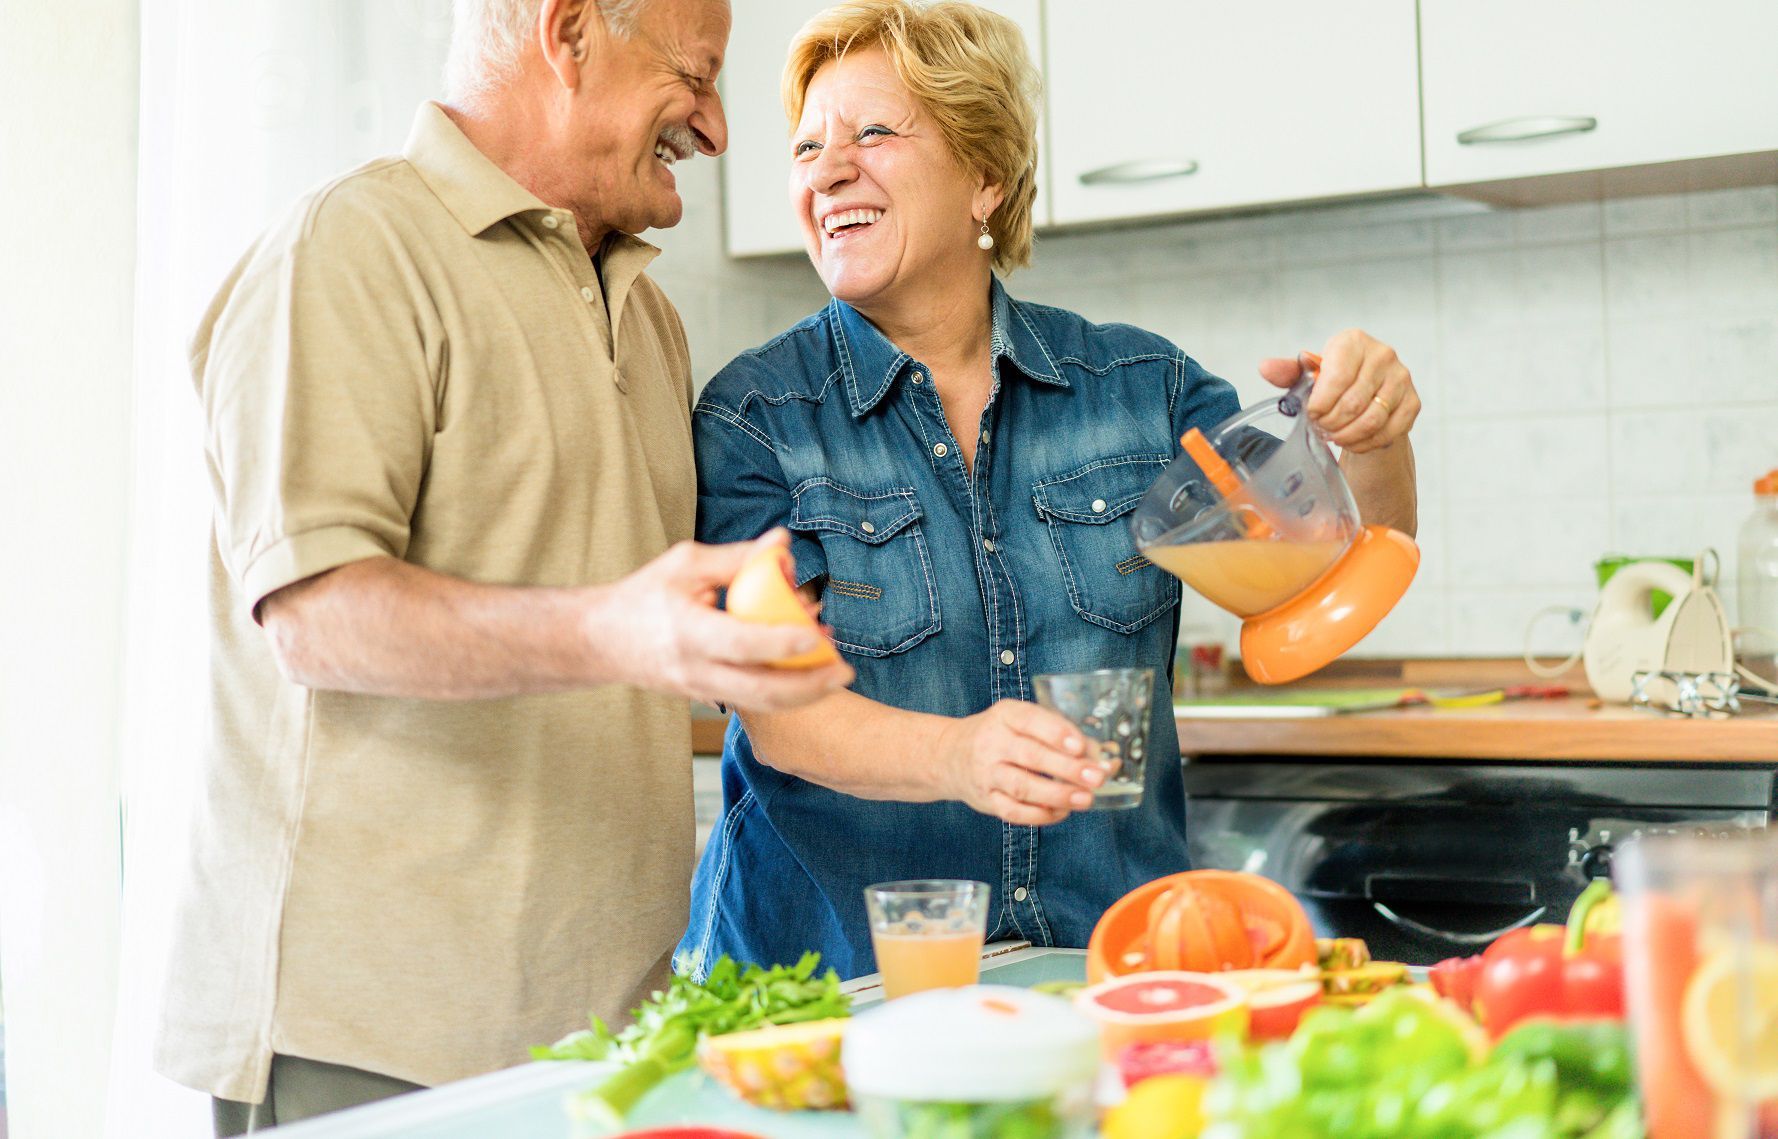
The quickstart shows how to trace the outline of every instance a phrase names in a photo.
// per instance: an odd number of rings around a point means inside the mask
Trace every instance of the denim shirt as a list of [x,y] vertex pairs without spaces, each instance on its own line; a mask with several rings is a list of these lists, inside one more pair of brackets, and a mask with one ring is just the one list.
[[[873,882],[918,878],[974,878],[992,886],[988,938],[1021,937],[1039,945],[1084,946],[1099,915],[1128,889],[1188,866],[1178,738],[1166,690],[1177,632],[1180,583],[1138,555],[1128,517],[1191,426],[1209,427],[1239,409],[1234,392],[1161,337],[1127,325],[1094,325],[1076,314],[1011,299],[996,279],[991,287],[993,390],[979,424],[948,424],[929,372],[838,299],[770,342],[733,360],[705,389],[693,413],[698,472],[698,539],[710,543],[750,539],[774,525],[790,528],[798,583],[824,578],[822,617],[857,674],[854,692],[893,707],[961,718],[1004,698],[1033,699],[1032,678],[1042,673],[1148,666],[1157,674],[1145,792],[1140,808],[1077,814],[1044,829],[1006,824],[957,802],[915,803],[864,800],[808,782],[759,763],[737,716],[729,723],[722,762],[723,812],[695,875],[690,926],[680,947],[679,968],[699,974],[720,954],[770,965],[815,949],[846,978],[875,970],[862,891]],[[965,465],[956,439],[965,430],[978,438],[973,472]]]

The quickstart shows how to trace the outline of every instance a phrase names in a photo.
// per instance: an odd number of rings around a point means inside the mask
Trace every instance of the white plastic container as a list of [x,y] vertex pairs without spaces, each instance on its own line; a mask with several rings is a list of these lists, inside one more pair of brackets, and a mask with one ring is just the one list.
[[1740,530],[1738,546],[1737,615],[1739,655],[1743,666],[1764,679],[1768,686],[1778,687],[1778,468],[1754,482],[1755,508]]
[[1100,1063],[1097,1026],[1062,999],[1006,986],[973,986],[913,994],[860,1015],[846,1034],[841,1057],[850,1093],[868,1134],[877,1139],[1007,1139],[1087,1139],[1095,1121],[1092,1091]]

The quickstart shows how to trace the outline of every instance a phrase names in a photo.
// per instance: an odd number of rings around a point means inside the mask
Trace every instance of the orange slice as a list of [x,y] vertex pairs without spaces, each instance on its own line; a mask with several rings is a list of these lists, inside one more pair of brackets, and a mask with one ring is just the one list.
[[1778,946],[1761,941],[1747,946],[1726,946],[1705,958],[1687,984],[1683,999],[1682,1022],[1685,1047],[1700,1076],[1721,1096],[1752,1103],[1778,1097]]
[[[794,588],[792,559],[783,547],[767,546],[758,550],[745,561],[728,587],[727,612],[736,619],[755,624],[799,626],[818,630],[819,626]],[[771,667],[797,669],[814,668],[839,661],[838,651],[825,639],[818,647],[808,652],[773,662]]]

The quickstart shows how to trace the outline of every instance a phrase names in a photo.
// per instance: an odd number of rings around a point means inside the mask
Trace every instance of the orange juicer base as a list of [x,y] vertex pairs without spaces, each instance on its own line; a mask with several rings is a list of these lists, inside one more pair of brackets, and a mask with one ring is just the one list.
[[1413,580],[1421,558],[1417,545],[1407,535],[1384,526],[1365,526],[1345,553],[1303,595],[1244,622],[1240,641],[1243,666],[1250,677],[1261,684],[1288,683],[1321,668],[1357,644],[1391,611]]

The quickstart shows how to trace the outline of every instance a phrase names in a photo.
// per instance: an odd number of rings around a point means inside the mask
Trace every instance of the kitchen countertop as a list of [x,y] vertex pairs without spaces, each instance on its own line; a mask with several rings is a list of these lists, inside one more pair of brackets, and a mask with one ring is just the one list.
[[[1182,750],[1189,757],[1285,756],[1512,761],[1739,762],[1778,764],[1778,706],[1744,703],[1742,714],[1718,720],[1672,717],[1596,701],[1583,686],[1567,698],[1518,700],[1479,707],[1443,709],[1425,706],[1326,716],[1201,719],[1181,717],[1178,721]],[[1467,689],[1544,682],[1530,676],[1519,661],[1411,661],[1407,662],[1357,662],[1316,675],[1297,687],[1379,686],[1383,684]]]
[[[1778,764],[1778,707],[1749,703],[1741,715],[1717,721],[1675,718],[1594,701],[1578,678],[1565,680],[1576,694],[1564,699],[1521,700],[1477,708],[1439,709],[1424,707],[1303,718],[1264,717],[1178,720],[1182,750],[1188,756],[1304,756],[1511,761],[1742,762]],[[1401,685],[1459,689],[1547,682],[1531,676],[1518,660],[1340,661],[1296,686],[1306,688]],[[720,755],[727,718],[700,706],[692,720],[694,755]]]
[[[568,1108],[569,1100],[597,1084],[614,1069],[604,1063],[536,1062],[279,1128],[292,1139],[483,1139],[493,1136],[533,1139],[594,1139],[610,1132],[593,1124],[575,1121]],[[770,1112],[741,1103],[699,1071],[676,1074],[644,1098],[626,1122],[633,1127],[697,1124],[723,1126],[774,1139],[863,1139],[865,1131],[852,1112]],[[1084,979],[1084,951],[989,945],[982,966],[982,982],[1028,987],[1043,981]],[[845,983],[862,1006],[874,1001],[874,975]]]

